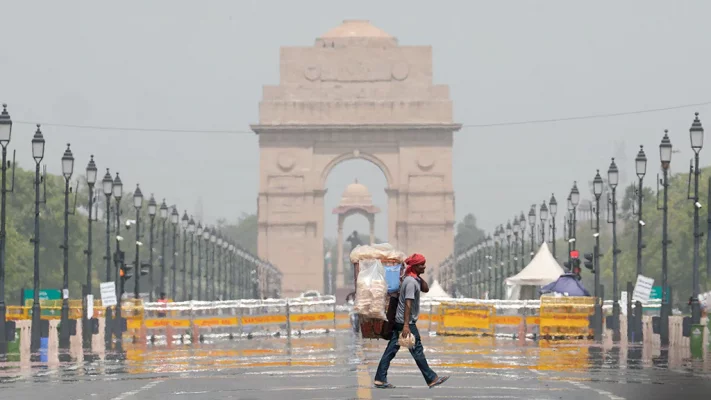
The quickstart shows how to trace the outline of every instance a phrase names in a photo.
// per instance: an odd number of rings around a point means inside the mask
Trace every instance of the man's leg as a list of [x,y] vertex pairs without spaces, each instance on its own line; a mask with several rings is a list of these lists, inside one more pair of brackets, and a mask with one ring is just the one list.
[[437,379],[437,375],[429,366],[425,357],[421,340],[419,332],[415,324],[410,324],[410,329],[416,340],[414,347],[409,350],[416,363],[422,374],[425,380],[428,385],[432,384]]
[[380,384],[387,383],[387,374],[391,361],[393,360],[400,348],[398,344],[398,338],[404,325],[396,323],[393,329],[392,335],[382,356],[378,366],[374,380],[376,384]]

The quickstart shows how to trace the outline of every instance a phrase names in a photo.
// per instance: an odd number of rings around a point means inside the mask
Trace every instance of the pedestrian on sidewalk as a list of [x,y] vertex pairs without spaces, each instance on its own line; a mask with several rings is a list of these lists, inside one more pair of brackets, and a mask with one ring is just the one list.
[[392,334],[378,366],[374,381],[375,387],[383,389],[395,387],[387,381],[387,374],[390,364],[400,349],[398,342],[399,336],[404,338],[412,334],[415,338],[415,346],[409,349],[428,386],[432,388],[442,384],[450,378],[447,376],[439,377],[429,366],[425,357],[420,335],[416,325],[419,314],[420,304],[420,293],[430,291],[427,283],[421,276],[426,270],[426,260],[423,255],[415,253],[404,261],[407,266],[401,283],[394,328]]

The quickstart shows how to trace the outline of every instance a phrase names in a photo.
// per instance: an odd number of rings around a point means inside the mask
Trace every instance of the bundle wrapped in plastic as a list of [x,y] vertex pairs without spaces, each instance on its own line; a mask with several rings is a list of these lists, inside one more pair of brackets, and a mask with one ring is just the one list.
[[387,260],[392,262],[401,263],[405,260],[406,256],[403,252],[396,250],[393,246],[388,243],[383,243],[379,244],[357,246],[350,254],[351,262],[357,263],[363,260],[376,259],[383,261]]
[[386,306],[387,284],[385,278],[384,268],[382,264],[379,260],[370,259],[360,261],[360,271],[357,278],[356,295],[356,299],[354,307],[355,312],[365,317],[387,321],[386,311],[385,313]]
[[410,333],[406,336],[399,335],[398,340],[398,345],[402,347],[405,347],[410,349],[414,347],[415,347],[416,342],[416,338],[415,337],[412,333]]

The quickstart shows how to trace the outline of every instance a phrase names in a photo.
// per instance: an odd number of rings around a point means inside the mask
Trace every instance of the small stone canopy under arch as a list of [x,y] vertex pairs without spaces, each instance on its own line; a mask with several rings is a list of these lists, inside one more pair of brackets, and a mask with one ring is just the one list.
[[369,241],[372,246],[375,240],[375,215],[381,211],[379,207],[375,206],[372,201],[372,197],[367,187],[359,182],[356,177],[355,181],[347,186],[342,195],[338,206],[332,210],[332,213],[338,215],[337,224],[337,267],[335,277],[335,284],[334,288],[344,287],[348,287],[348,282],[345,281],[344,254],[343,255],[344,243],[344,239],[343,226],[346,219],[352,215],[357,214],[363,215],[368,221],[369,225]]
[[251,126],[259,136],[260,160],[258,210],[259,227],[258,256],[281,268],[283,275],[282,293],[288,297],[310,289],[323,290],[324,254],[324,202],[326,178],[335,165],[350,159],[365,159],[377,165],[386,177],[388,242],[403,252],[421,252],[436,266],[453,251],[454,227],[454,196],[452,184],[452,134],[462,126],[453,122],[453,107],[447,85],[433,84],[432,51],[431,46],[399,46],[395,37],[365,21],[347,21],[317,39],[314,46],[282,47],[280,53],[280,76],[278,85],[265,85],[259,108],[259,123]]

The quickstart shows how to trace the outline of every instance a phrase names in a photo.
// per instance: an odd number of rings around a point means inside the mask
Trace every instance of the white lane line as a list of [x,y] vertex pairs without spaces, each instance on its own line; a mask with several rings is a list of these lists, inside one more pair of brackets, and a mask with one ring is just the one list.
[[600,395],[606,397],[611,400],[626,400],[626,398],[615,395],[610,392],[604,390],[598,389],[593,388],[587,385],[574,381],[565,381],[568,383],[581,389],[595,392]]
[[[580,389],[592,391],[611,400],[626,400],[624,397],[618,396],[610,392],[600,389],[596,389],[577,381],[562,379],[561,378],[560,382],[568,383]],[[538,370],[534,369],[529,370],[541,376],[547,376],[547,374]]]
[[125,392],[116,397],[115,397],[110,400],[123,400],[131,396],[133,396],[139,393],[152,388],[162,382],[162,380],[155,380],[139,388],[132,391]]

